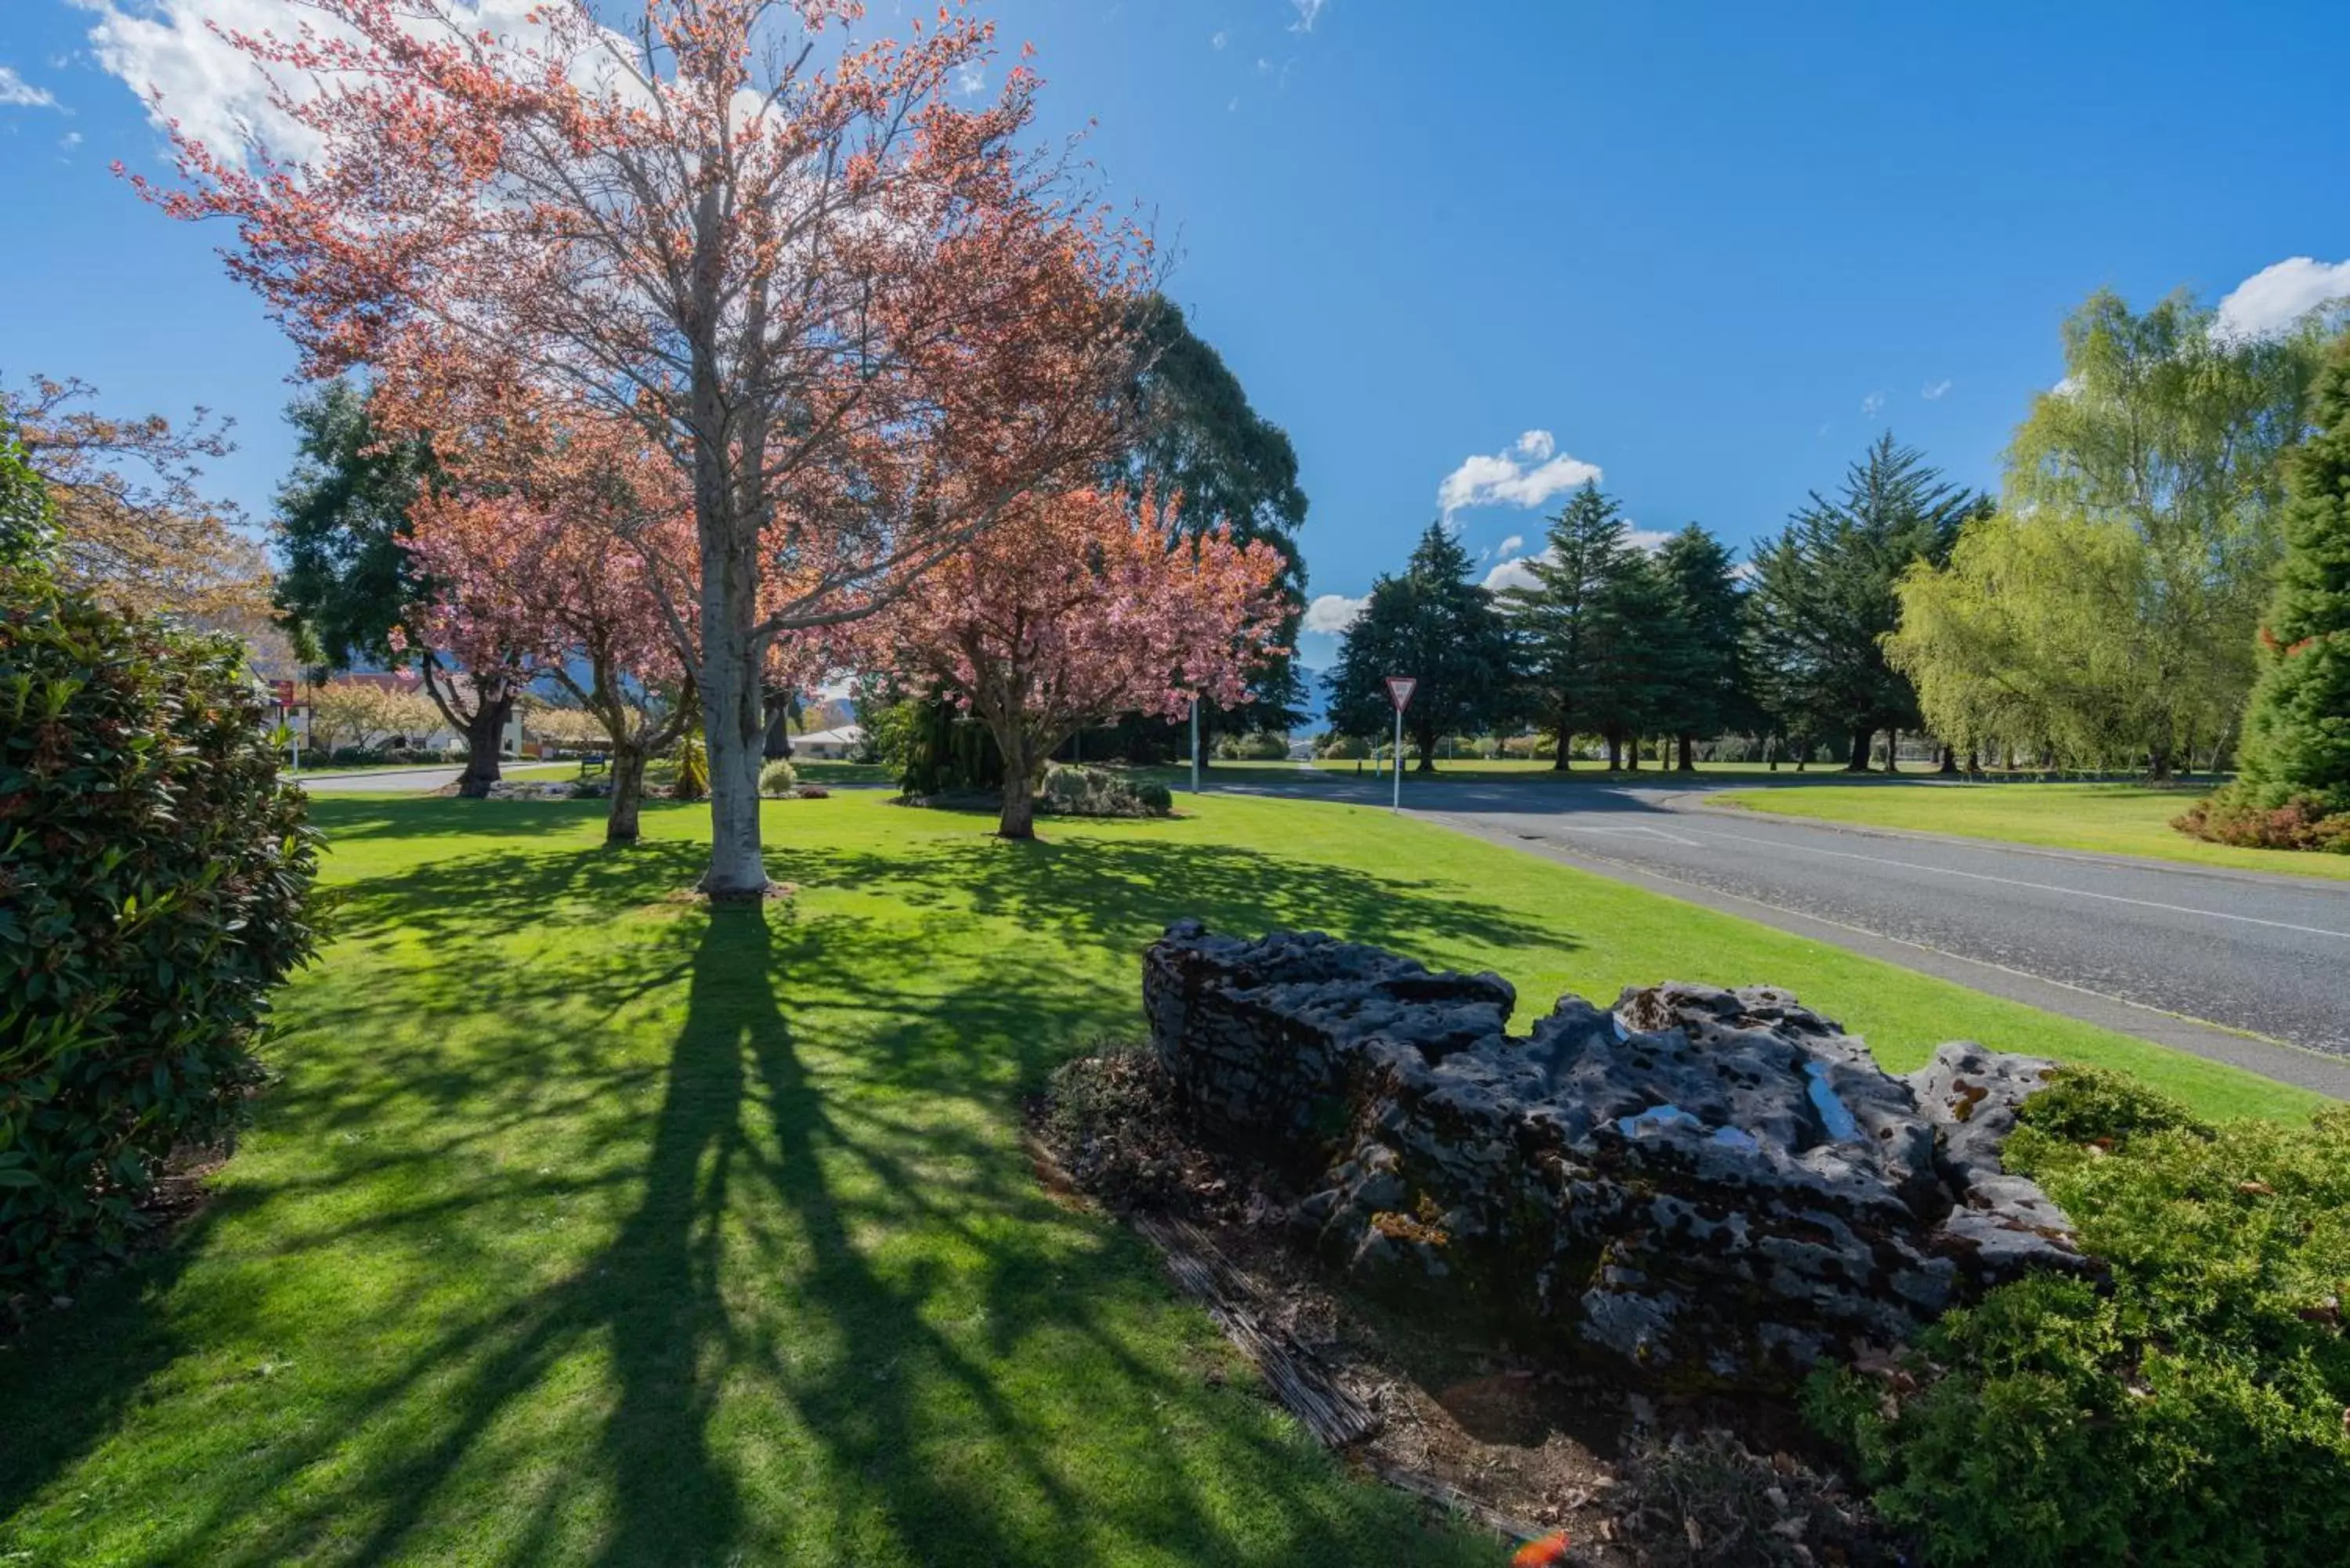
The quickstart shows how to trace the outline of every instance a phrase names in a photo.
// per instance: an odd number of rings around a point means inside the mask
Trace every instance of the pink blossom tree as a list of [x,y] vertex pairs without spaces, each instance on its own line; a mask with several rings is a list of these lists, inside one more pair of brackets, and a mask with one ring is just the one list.
[[988,727],[1005,761],[999,833],[1006,838],[1032,838],[1034,794],[1050,753],[1078,729],[1137,711],[1180,717],[1196,697],[1231,705],[1244,700],[1249,669],[1273,649],[1286,608],[1279,587],[1285,563],[1264,544],[1236,545],[1222,527],[1190,540],[1166,524],[1174,509],[1144,505],[1139,517],[1112,494],[1079,490],[1029,499],[1019,513],[906,588],[897,604],[869,623],[866,644],[876,663],[938,682]]
[[991,100],[958,104],[955,78],[993,57],[993,27],[953,5],[901,37],[859,38],[855,0],[649,0],[626,30],[605,26],[592,0],[546,0],[509,33],[492,34],[462,0],[303,0],[304,24],[292,36],[227,35],[270,80],[270,104],[242,147],[213,147],[175,133],[180,184],[151,192],[172,215],[234,223],[229,268],[268,299],[317,374],[357,365],[450,383],[510,365],[635,423],[675,467],[689,495],[697,566],[687,664],[702,701],[712,784],[712,897],[752,897],[765,889],[757,801],[764,674],[775,639],[854,620],[993,524],[1033,489],[1100,462],[1118,439],[1118,388],[1132,366],[1127,306],[1145,276],[1146,241],[1087,203],[1063,156],[1024,150],[1038,79],[1019,65]]

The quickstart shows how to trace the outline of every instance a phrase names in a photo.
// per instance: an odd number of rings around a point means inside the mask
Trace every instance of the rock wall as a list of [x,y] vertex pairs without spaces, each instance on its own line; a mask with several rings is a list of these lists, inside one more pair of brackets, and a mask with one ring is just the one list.
[[1998,1153],[2021,1103],[2043,1082],[2052,1064],[1954,1043],[1908,1079],[1884,1074],[1858,1041],[1780,992],[1669,984],[1625,993],[1607,1012],[1568,995],[1521,1038],[1506,1033],[1515,992],[1497,976],[1435,972],[1398,955],[1308,932],[1235,940],[1182,921],[1145,955],[1144,993],[1155,1048],[1194,1127],[1210,1141],[1281,1172],[1306,1194],[1295,1211],[1325,1248],[1368,1281],[1421,1287],[1446,1303],[1607,1349],[1670,1380],[1738,1386],[1783,1386],[1825,1355],[1905,1338],[1948,1307],[2032,1269],[2085,1270],[2067,1220],[2033,1183],[2003,1172]]

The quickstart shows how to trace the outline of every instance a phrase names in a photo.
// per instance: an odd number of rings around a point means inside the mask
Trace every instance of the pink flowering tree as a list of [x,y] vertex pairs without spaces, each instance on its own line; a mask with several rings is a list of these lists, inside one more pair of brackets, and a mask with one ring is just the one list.
[[907,588],[901,599],[869,624],[868,647],[879,663],[938,682],[988,727],[1005,761],[999,834],[1007,838],[1033,838],[1034,794],[1050,753],[1078,729],[1137,711],[1177,717],[1198,697],[1232,706],[1245,699],[1250,667],[1273,649],[1286,609],[1280,592],[1283,558],[1263,544],[1238,545],[1221,528],[1190,540],[1158,520],[1173,511],[1146,504],[1139,518],[1115,496],[1080,490],[1032,499],[1020,512]]
[[[993,27],[959,5],[868,31],[856,0],[544,0],[496,32],[463,0],[302,0],[283,34],[224,34],[269,84],[240,144],[213,146],[174,130],[178,182],[145,189],[172,215],[231,224],[230,271],[262,294],[318,375],[356,367],[450,382],[511,365],[632,422],[677,471],[693,522],[696,614],[673,616],[702,705],[712,781],[711,897],[749,898],[765,890],[757,793],[769,656],[777,639],[843,625],[1010,514],[1026,494],[1114,456],[1132,358],[1128,306],[1150,276],[1147,239],[1093,203],[1078,163],[1031,140],[1038,78],[1016,64],[987,99],[959,99],[955,82],[995,55]],[[956,476],[951,486],[859,472],[875,465]]]
[[411,618],[427,639],[520,676],[525,670],[566,686],[602,729],[609,749],[612,792],[607,841],[631,844],[638,838],[645,764],[699,716],[687,653],[692,640],[694,551],[690,504],[676,471],[632,424],[510,375],[484,387],[492,395],[478,403],[461,397],[421,396],[414,381],[388,380],[374,405],[387,429],[421,428],[427,410],[441,483],[411,507],[411,547],[432,592]]

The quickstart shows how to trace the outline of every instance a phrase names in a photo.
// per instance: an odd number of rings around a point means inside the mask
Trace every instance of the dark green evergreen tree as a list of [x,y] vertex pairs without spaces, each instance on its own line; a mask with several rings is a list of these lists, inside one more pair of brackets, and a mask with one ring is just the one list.
[[1896,581],[1914,560],[1945,563],[1961,524],[1990,506],[1989,500],[1944,481],[1916,449],[1898,446],[1888,431],[1849,468],[1841,493],[1832,501],[1814,492],[1781,535],[1757,551],[1751,606],[1754,618],[1753,647],[1767,673],[1762,681],[1777,729],[1789,735],[1840,735],[1849,741],[1847,771],[1866,772],[1872,739],[1880,729],[1917,729],[1921,723],[1915,690],[1885,657],[1881,639],[1898,625]]
[[[1307,517],[1308,499],[1299,485],[1297,455],[1285,431],[1253,410],[1241,384],[1215,349],[1194,333],[1180,306],[1154,293],[1135,306],[1134,327],[1143,350],[1141,368],[1128,389],[1140,438],[1114,477],[1139,504],[1145,488],[1176,506],[1176,522],[1193,536],[1222,522],[1243,543],[1262,542],[1280,554],[1285,566],[1279,587],[1291,607],[1278,646],[1294,649],[1305,604],[1306,571],[1297,535]],[[1289,653],[1266,659],[1253,676],[1253,701],[1230,711],[1211,705],[1202,711],[1203,738],[1237,730],[1284,731],[1302,721],[1303,687]]]
[[1333,729],[1376,742],[1392,735],[1393,711],[1384,682],[1388,676],[1411,676],[1419,681],[1403,725],[1419,753],[1418,771],[1433,772],[1436,743],[1444,735],[1484,731],[1514,721],[1520,710],[1511,631],[1492,594],[1471,577],[1473,562],[1440,523],[1429,525],[1401,574],[1375,581],[1365,609],[1343,638],[1337,664],[1326,679]]
[[1670,585],[1654,557],[1636,548],[1620,553],[1596,587],[1591,634],[1586,645],[1580,727],[1596,732],[1607,743],[1608,769],[1638,768],[1638,737],[1661,727],[1671,711],[1683,670],[1683,639]]
[[1672,597],[1676,670],[1663,720],[1677,743],[1677,765],[1683,771],[1693,769],[1695,739],[1717,735],[1747,719],[1742,656],[1743,595],[1731,551],[1709,532],[1693,522],[1667,541],[1659,553],[1658,565]]
[[286,416],[298,432],[296,466],[278,492],[277,514],[283,567],[276,585],[276,600],[304,659],[342,670],[356,662],[399,663],[390,635],[405,607],[420,597],[424,586],[407,546],[409,507],[431,475],[430,453],[421,441],[381,444],[369,418],[363,389],[338,379],[294,401]]
[[1579,730],[1596,730],[1600,721],[1590,688],[1593,664],[1607,629],[1599,624],[1609,612],[1608,584],[1620,574],[1631,550],[1618,504],[1587,480],[1547,525],[1544,548],[1523,562],[1534,585],[1503,589],[1498,597],[1516,636],[1530,715],[1555,739],[1555,771],[1570,769],[1573,739]]
[[2261,637],[2264,665],[2247,708],[2238,788],[2247,805],[2270,810],[2299,796],[2314,797],[2328,814],[2350,813],[2350,337],[2335,348],[2315,388],[2315,432],[2287,457],[2288,498],[2283,515],[2287,554]]

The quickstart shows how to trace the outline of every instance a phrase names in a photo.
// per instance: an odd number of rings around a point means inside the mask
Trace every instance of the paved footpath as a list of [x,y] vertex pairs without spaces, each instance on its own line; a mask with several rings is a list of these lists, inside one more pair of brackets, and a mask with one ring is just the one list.
[[[1420,782],[1406,775],[1406,812],[1475,836],[2056,1012],[2350,1099],[2350,883],[2220,869],[1942,836],[1809,823],[1708,805],[1708,794],[1757,787],[1757,780],[1618,785],[1525,779]],[[1215,785],[1255,793],[1385,804],[1382,782],[1306,771],[1294,783],[1260,774]]]

